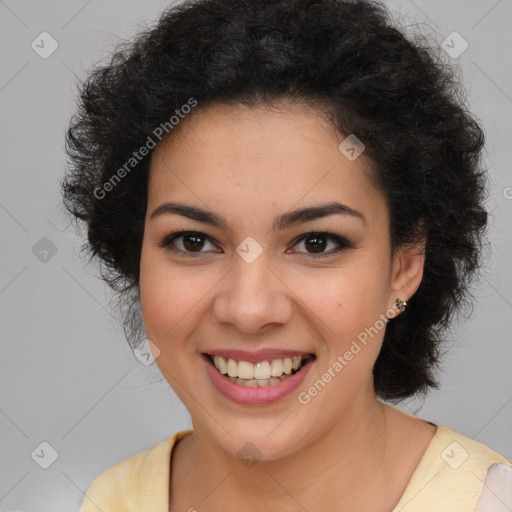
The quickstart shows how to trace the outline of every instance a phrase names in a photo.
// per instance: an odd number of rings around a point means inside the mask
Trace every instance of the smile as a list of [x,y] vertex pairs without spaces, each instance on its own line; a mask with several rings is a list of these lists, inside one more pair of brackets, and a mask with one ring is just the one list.
[[251,387],[263,387],[277,384],[297,372],[302,367],[303,363],[310,355],[289,357],[276,359],[269,361],[262,361],[254,364],[247,361],[238,361],[231,358],[227,359],[221,356],[216,355],[212,356],[209,357],[213,361],[214,365],[222,374],[227,375],[230,380],[235,383]]
[[231,358],[226,355],[222,356],[215,354],[204,353],[203,355],[211,381],[222,394],[235,402],[257,404],[274,402],[289,394],[300,384],[316,358],[313,354],[296,355],[291,357],[276,358],[252,362]]

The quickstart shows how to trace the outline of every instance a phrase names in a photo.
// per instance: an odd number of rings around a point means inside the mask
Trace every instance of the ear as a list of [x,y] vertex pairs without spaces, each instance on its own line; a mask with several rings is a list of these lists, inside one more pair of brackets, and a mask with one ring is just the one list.
[[425,248],[426,240],[422,238],[413,243],[396,248],[393,258],[393,264],[390,291],[389,302],[388,307],[393,309],[397,298],[408,301],[420,286],[423,275],[425,255]]

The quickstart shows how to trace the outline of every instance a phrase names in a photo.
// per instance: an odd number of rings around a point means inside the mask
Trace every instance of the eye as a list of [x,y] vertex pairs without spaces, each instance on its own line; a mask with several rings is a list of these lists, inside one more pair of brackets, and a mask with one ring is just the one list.
[[199,232],[180,230],[180,231],[172,233],[166,237],[160,245],[162,247],[167,248],[175,252],[180,252],[189,255],[194,255],[194,253],[200,254],[206,251],[202,251],[206,243],[209,244],[214,248],[216,247],[210,242],[208,237],[204,234]]
[[[328,232],[310,232],[302,236],[294,241],[293,247],[304,245],[307,251],[297,251],[306,254],[306,259],[316,259],[329,256],[333,254],[338,253],[345,249],[353,248],[354,247],[348,240]],[[200,232],[180,230],[165,237],[160,246],[177,253],[181,253],[193,257],[209,251],[202,251],[208,243],[215,250],[215,246],[210,240],[208,236]],[[330,240],[334,247],[326,252]]]
[[[345,249],[353,248],[354,247],[348,240],[328,232],[312,232],[302,236],[297,240],[295,242],[294,247],[302,245],[308,250],[313,252],[306,252],[307,259],[313,259],[325,257],[340,252]],[[335,247],[326,252],[324,252],[331,241]]]

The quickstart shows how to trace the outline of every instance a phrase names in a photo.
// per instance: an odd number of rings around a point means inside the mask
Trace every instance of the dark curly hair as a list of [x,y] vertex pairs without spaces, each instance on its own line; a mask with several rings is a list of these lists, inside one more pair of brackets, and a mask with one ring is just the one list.
[[121,298],[124,331],[132,347],[142,340],[140,315],[137,311],[139,265],[147,201],[147,185],[152,149],[119,179],[119,171],[137,150],[154,138],[156,128],[165,125],[170,134],[169,119],[193,99],[198,104],[191,115],[213,104],[269,105],[285,100],[317,106],[343,135],[354,134],[364,142],[376,182],[387,199],[390,212],[390,236],[393,249],[426,237],[424,278],[404,313],[388,322],[383,345],[373,370],[376,395],[393,402],[438,386],[434,372],[441,354],[440,343],[455,314],[470,302],[469,286],[481,265],[481,248],[488,216],[483,206],[486,195],[486,174],[480,161],[484,140],[483,131],[466,108],[465,93],[455,73],[423,35],[406,36],[393,24],[385,6],[375,1],[307,0],[196,0],[166,9],[155,26],[139,33],[132,41],[119,45],[108,63],[96,66],[80,88],[79,106],[67,132],[68,169],[61,183],[65,208],[87,227],[88,242],[83,246],[93,258],[99,258],[102,277]]

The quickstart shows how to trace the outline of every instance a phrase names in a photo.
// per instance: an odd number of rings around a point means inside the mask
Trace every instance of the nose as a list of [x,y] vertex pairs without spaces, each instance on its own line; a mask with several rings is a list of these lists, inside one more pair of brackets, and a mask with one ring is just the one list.
[[255,334],[267,330],[271,324],[286,324],[293,315],[292,292],[277,271],[270,266],[264,251],[255,261],[248,263],[236,255],[232,268],[219,284],[220,288],[213,304],[213,314],[216,321],[220,324],[231,324],[244,333]]

